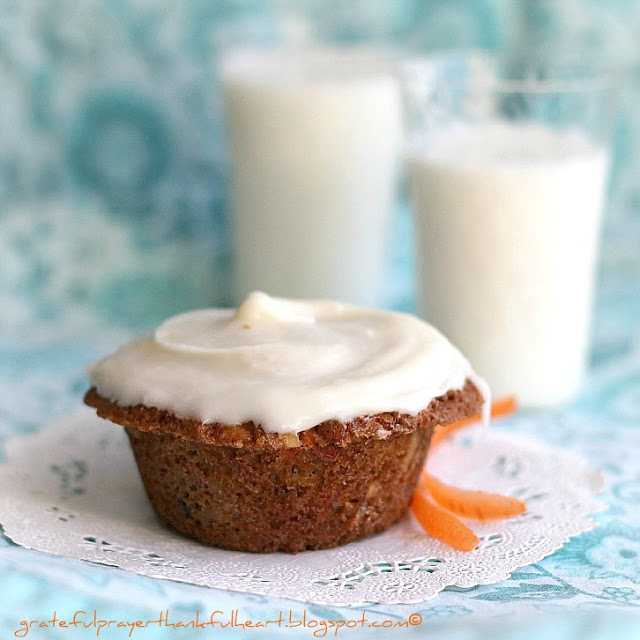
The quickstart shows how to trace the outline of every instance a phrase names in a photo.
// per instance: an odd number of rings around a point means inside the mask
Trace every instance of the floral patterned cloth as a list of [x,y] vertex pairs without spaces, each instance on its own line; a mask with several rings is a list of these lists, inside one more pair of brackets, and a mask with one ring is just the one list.
[[[582,396],[572,405],[554,410],[521,413],[502,421],[501,427],[532,435],[552,444],[578,451],[607,476],[604,498],[610,510],[598,516],[599,527],[569,541],[562,549],[536,565],[520,568],[508,581],[464,591],[449,588],[434,600],[416,605],[366,607],[367,615],[403,620],[416,611],[427,624],[460,637],[475,637],[475,629],[498,623],[513,636],[524,628],[517,620],[529,620],[526,625],[545,625],[554,620],[553,629],[573,633],[587,625],[607,631],[619,622],[626,633],[639,630],[623,617],[640,611],[640,348],[640,294],[640,263],[622,269],[613,256],[605,254],[596,314],[593,367]],[[199,611],[239,609],[246,616],[266,620],[282,609],[302,615],[306,608],[299,603],[205,589],[139,577],[114,570],[46,556],[15,547],[6,539],[0,539],[0,629],[16,629],[18,616],[37,618],[53,611],[98,610],[102,616],[126,616],[147,619],[151,612],[170,608],[178,618],[187,618]],[[40,428],[48,420],[77,408],[86,385],[85,362],[113,348],[127,333],[116,326],[96,334],[60,324],[55,332],[49,322],[45,340],[33,333],[30,341],[7,341],[0,350],[0,437],[4,439]],[[306,611],[321,620],[347,619],[350,611],[310,605]],[[158,630],[154,637],[181,637],[175,629]],[[227,630],[229,637],[242,637],[242,630]],[[397,637],[416,632],[422,625]]]
[[[228,274],[224,148],[213,64],[217,29],[224,20],[251,17],[273,26],[277,11],[298,9],[302,3],[237,2],[116,0],[25,2],[0,1],[0,131],[0,441],[41,428],[45,422],[76,409],[86,386],[85,364],[174,311],[226,301]],[[605,225],[595,324],[591,375],[581,397],[567,408],[522,414],[503,420],[503,426],[579,452],[606,473],[608,512],[598,516],[599,525],[538,564],[520,569],[508,581],[464,591],[449,589],[434,600],[415,605],[366,607],[367,616],[405,621],[415,611],[423,618],[421,626],[396,631],[398,637],[415,635],[463,638],[534,637],[640,637],[640,436],[640,183],[638,179],[640,120],[637,108],[638,54],[635,38],[640,15],[636,2],[465,0],[387,2],[354,0],[326,10],[327,3],[307,3],[323,32],[357,40],[361,29],[420,51],[449,46],[509,47],[514,28],[535,34],[536,49],[556,54],[573,43],[629,73],[622,96],[609,210]],[[146,618],[168,608],[177,619],[217,609],[265,621],[281,610],[325,620],[347,619],[354,612],[211,590],[150,579],[28,551],[0,536],[0,630],[10,638],[22,620],[96,609],[103,618]],[[396,256],[389,284],[390,305],[410,309],[409,218],[401,209],[396,230]],[[190,638],[195,634],[165,627],[143,637]],[[260,637],[255,632],[235,628],[217,631],[219,637]],[[41,628],[36,638],[74,637]],[[125,637],[122,632],[104,630],[99,637]],[[269,637],[297,637],[288,630],[279,630]]]
[[[594,466],[603,469],[608,480],[604,498],[610,510],[598,516],[599,527],[569,541],[562,549],[536,565],[520,568],[508,581],[464,591],[450,588],[434,600],[416,605],[366,607],[367,613],[385,618],[403,619],[418,611],[425,621],[459,634],[472,634],[473,629],[496,618],[508,626],[523,616],[535,616],[538,625],[565,612],[589,617],[606,610],[606,621],[640,609],[640,422],[640,337],[635,321],[639,299],[623,289],[615,304],[603,290],[597,320],[596,363],[582,397],[571,406],[552,411],[525,412],[502,421],[501,427],[530,434],[558,446],[581,452]],[[98,609],[102,615],[148,617],[150,612],[170,608],[178,618],[187,618],[197,610],[239,610],[255,619],[268,619],[282,608],[303,614],[304,605],[257,596],[228,593],[149,579],[105,568],[42,555],[13,546],[8,539],[0,539],[0,629],[16,629],[17,617],[39,617],[56,610]],[[4,346],[0,360],[0,434],[3,439],[40,428],[48,420],[77,408],[86,383],[82,368],[88,360],[110,348],[119,338],[118,331],[101,338],[81,334],[70,340],[31,346],[12,344]],[[348,618],[350,611],[310,605],[307,610],[317,617],[331,620]],[[630,318],[616,333],[608,326],[608,320]],[[169,628],[155,637],[181,637]],[[243,637],[237,629],[228,637]],[[589,624],[601,624],[601,615]],[[569,624],[561,616],[558,624]],[[635,278],[628,283],[637,287]]]

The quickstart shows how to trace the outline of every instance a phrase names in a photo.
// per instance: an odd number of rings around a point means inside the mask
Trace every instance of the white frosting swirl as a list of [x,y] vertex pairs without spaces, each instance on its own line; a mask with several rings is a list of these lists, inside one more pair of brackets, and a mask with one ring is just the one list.
[[268,432],[296,433],[330,419],[344,420],[391,410],[413,414],[425,409],[432,399],[451,389],[461,389],[467,377],[478,381],[467,360],[434,327],[408,314],[370,309],[328,301],[278,299],[256,291],[236,310],[208,309],[186,313],[169,319],[155,331],[123,346],[115,353],[89,366],[91,382],[102,396],[121,405],[142,404],[172,411],[177,416],[230,424],[252,421]]

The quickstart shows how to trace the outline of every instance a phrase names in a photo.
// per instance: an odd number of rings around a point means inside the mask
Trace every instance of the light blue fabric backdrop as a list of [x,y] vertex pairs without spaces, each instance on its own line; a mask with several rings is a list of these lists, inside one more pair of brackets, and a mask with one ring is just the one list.
[[[622,94],[605,250],[620,262],[640,243],[640,113],[637,109],[640,53],[635,37],[640,23],[640,4],[631,0],[616,0],[605,3],[594,0],[413,0],[277,1],[93,0],[85,3],[60,0],[0,0],[0,300],[0,335],[30,340],[42,329],[64,319],[78,327],[100,327],[104,321],[135,329],[147,327],[174,311],[228,300],[229,253],[227,223],[225,142],[215,75],[215,62],[222,31],[229,32],[230,23],[268,36],[293,22],[309,22],[322,37],[345,41],[363,40],[390,43],[416,53],[454,47],[478,47],[502,51],[515,60],[525,56],[551,60],[577,53],[584,61],[597,60],[622,73],[627,85]],[[389,305],[407,305],[409,297],[406,221],[399,219],[394,248],[399,274],[389,290]]]
[[[37,429],[46,421],[77,408],[86,385],[84,370],[87,361],[108,351],[133,332],[154,326],[167,313],[227,301],[230,262],[227,223],[225,146],[215,77],[216,33],[226,21],[240,19],[269,33],[280,27],[284,15],[300,20],[311,17],[323,36],[350,41],[365,39],[399,44],[416,53],[454,47],[478,47],[504,51],[516,63],[524,58],[552,61],[578,54],[586,65],[605,63],[624,79],[617,127],[615,160],[602,248],[591,377],[582,397],[571,406],[554,411],[516,416],[502,425],[581,452],[607,473],[609,512],[599,517],[601,524],[540,564],[522,569],[508,581],[462,594],[449,590],[433,601],[414,607],[369,607],[371,613],[402,618],[417,609],[429,624],[415,631],[430,637],[474,638],[477,632],[497,638],[640,637],[639,619],[619,618],[640,605],[640,292],[640,3],[630,0],[355,0],[334,1],[183,0],[0,0],[0,440]],[[261,620],[280,608],[302,611],[303,605],[183,586],[24,551],[0,536],[0,629],[11,638],[18,619],[98,608],[103,616],[145,617],[167,605],[184,618],[200,608],[240,609]],[[388,286],[390,306],[411,306],[410,233],[406,207],[399,203]],[[343,617],[345,612],[326,607],[307,607],[316,617]],[[152,637],[193,637],[168,630]],[[516,612],[532,617],[526,624],[514,617]],[[43,629],[38,638],[60,637]],[[480,623],[492,616],[488,629]]]

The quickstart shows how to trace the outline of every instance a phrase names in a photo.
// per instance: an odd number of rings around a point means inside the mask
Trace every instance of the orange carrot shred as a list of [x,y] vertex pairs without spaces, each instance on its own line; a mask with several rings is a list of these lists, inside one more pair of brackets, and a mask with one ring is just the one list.
[[[432,438],[430,448],[432,450],[442,442],[450,437],[456,432],[462,428],[480,420],[482,416],[478,415],[455,422],[445,426],[440,425],[436,427],[435,431]],[[502,417],[514,413],[517,407],[515,396],[511,395],[496,400],[492,403],[491,410],[491,418]]]
[[452,513],[431,501],[427,495],[420,490],[414,494],[411,506],[413,514],[427,534],[436,539],[459,551],[472,551],[478,546],[479,539],[468,526]]
[[[483,521],[514,517],[526,512],[526,503],[515,498],[487,492],[459,488],[446,484],[427,472],[423,471],[411,505],[412,512],[427,534],[459,551],[471,551],[477,547],[479,540],[470,527],[457,516]],[[431,442],[430,450],[432,450],[459,430],[480,420],[482,416],[478,415],[473,417],[457,421],[449,425],[436,427]],[[492,418],[508,415],[516,411],[516,396],[508,396],[492,402],[491,413]]]
[[419,487],[427,491],[433,500],[442,507],[461,517],[484,521],[511,518],[526,512],[526,504],[521,500],[511,497],[482,491],[459,488],[445,483],[427,472],[423,471],[420,478]]

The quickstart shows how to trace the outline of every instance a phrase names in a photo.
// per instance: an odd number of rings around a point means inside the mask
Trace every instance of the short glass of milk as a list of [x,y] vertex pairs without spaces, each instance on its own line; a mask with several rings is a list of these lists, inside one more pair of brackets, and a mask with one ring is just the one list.
[[440,329],[470,360],[476,371],[487,379],[495,395],[515,393],[524,407],[552,406],[572,400],[581,387],[587,366],[594,272],[609,160],[609,137],[612,114],[611,88],[599,78],[567,77],[505,79],[494,59],[481,55],[445,54],[408,62],[403,68],[403,93],[408,137],[406,154],[416,235],[418,304],[421,315]]
[[387,273],[393,207],[402,155],[402,109],[398,79],[388,55],[375,49],[313,46],[240,48],[226,52],[221,63],[222,92],[228,127],[231,157],[231,224],[235,274],[234,297],[239,302],[252,290],[262,290],[277,296],[305,298],[328,298],[372,306],[384,305],[384,285]]

